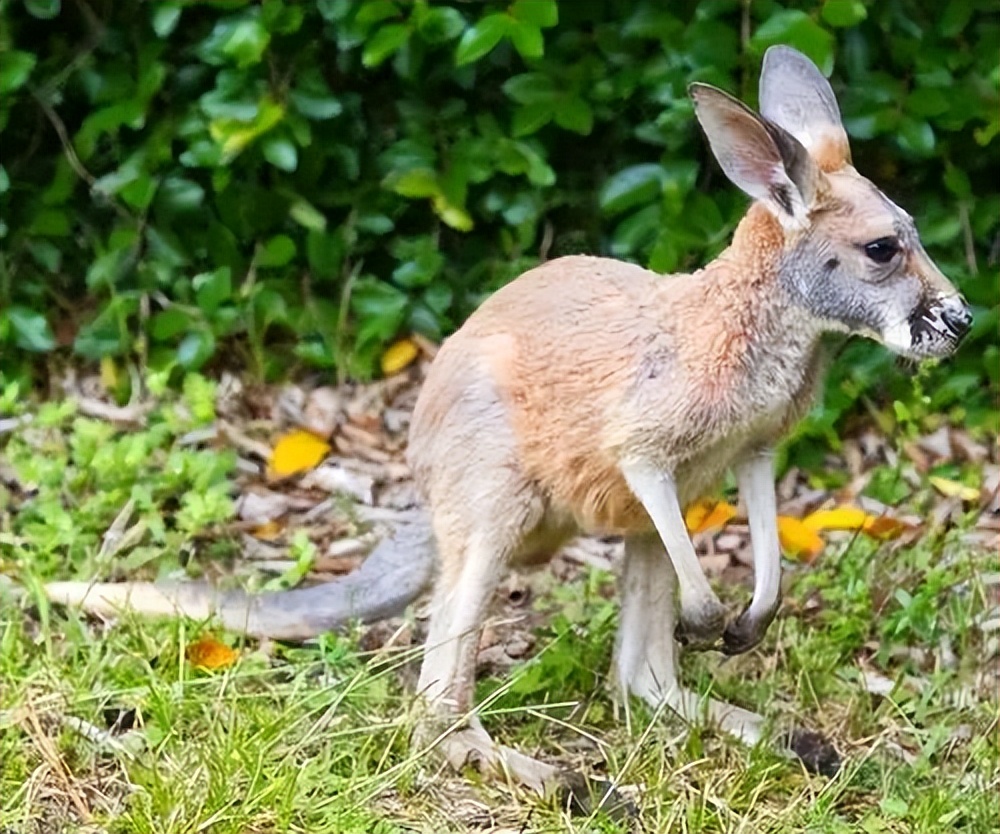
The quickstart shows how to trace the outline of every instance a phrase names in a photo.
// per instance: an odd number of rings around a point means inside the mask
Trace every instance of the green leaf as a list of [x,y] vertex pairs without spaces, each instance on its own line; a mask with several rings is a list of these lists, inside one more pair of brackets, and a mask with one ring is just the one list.
[[253,18],[246,18],[237,24],[221,49],[225,55],[234,60],[239,68],[245,68],[260,63],[270,41],[270,34],[259,21]]
[[262,154],[268,162],[281,170],[289,172],[295,171],[298,165],[298,151],[296,145],[288,138],[281,136],[269,136],[262,141]]
[[158,312],[150,320],[150,333],[154,340],[161,342],[170,341],[191,328],[195,322],[190,313],[178,307],[174,306]]
[[512,135],[517,138],[532,134],[551,121],[553,116],[553,106],[548,103],[534,103],[519,107],[513,114],[511,126]]
[[203,312],[212,313],[224,302],[230,299],[232,295],[232,288],[231,273],[229,267],[221,267],[213,271],[199,274],[192,278],[192,286],[196,293],[196,298],[198,306]]
[[647,246],[654,241],[661,226],[661,213],[658,204],[649,205],[626,218],[617,226],[612,235],[611,248],[612,256],[625,258],[636,256]]
[[867,10],[862,0],[825,0],[821,14],[823,20],[830,25],[836,27],[849,27],[854,26],[867,18]]
[[278,267],[283,266],[290,262],[295,255],[297,250],[295,243],[288,235],[280,234],[272,237],[263,246],[258,257],[258,264],[263,267]]
[[556,26],[559,20],[557,0],[516,0],[510,10],[511,16],[517,20],[532,24],[537,27],[546,28]]
[[442,195],[439,195],[432,200],[432,205],[435,212],[445,224],[459,231],[468,232],[474,228],[474,221],[464,206],[458,205],[451,202]]
[[292,89],[289,96],[297,111],[303,116],[311,120],[320,121],[336,117],[344,110],[341,102],[323,85],[318,89],[316,87]]
[[181,13],[181,5],[169,2],[157,4],[152,15],[152,27],[157,36],[161,38],[166,38],[174,31],[179,21]]
[[370,26],[387,19],[399,16],[400,12],[396,3],[391,0],[366,0],[361,5],[355,16],[355,21],[361,25]]
[[457,66],[462,66],[479,60],[495,48],[503,38],[511,33],[515,23],[512,18],[505,14],[499,13],[493,13],[485,16],[474,25],[465,31],[457,47],[455,55],[455,62]]
[[367,276],[358,280],[351,295],[351,308],[359,320],[359,330],[358,337],[360,342],[375,340],[388,340],[395,335],[403,321],[408,302],[408,296],[397,288],[383,281]]
[[314,207],[311,203],[300,197],[293,202],[289,209],[289,214],[292,219],[307,229],[315,231],[324,231],[327,225],[327,221],[324,215]]
[[971,197],[972,193],[972,188],[970,180],[966,172],[959,168],[951,164],[947,164],[944,177],[944,182],[949,191],[958,197],[963,199]]
[[26,241],[25,245],[35,261],[43,268],[50,273],[55,274],[59,272],[62,262],[62,253],[58,247],[50,242],[45,240],[34,239]]
[[306,246],[308,262],[311,270],[320,278],[330,278],[335,276],[340,270],[346,248],[342,236],[321,231],[310,231],[307,237]]
[[501,86],[507,96],[519,104],[530,105],[544,103],[554,103],[560,94],[553,80],[550,76],[540,72],[533,72],[516,75],[510,78]]
[[618,172],[608,179],[599,192],[598,202],[602,212],[609,216],[621,213],[632,208],[655,200],[661,193],[666,176],[662,167],[656,164],[649,163],[631,166]]
[[203,366],[214,353],[216,344],[214,335],[208,329],[202,329],[190,333],[183,339],[177,350],[177,361],[183,367],[189,370],[196,370]]
[[377,67],[404,45],[410,36],[410,29],[408,25],[402,24],[388,24],[379,29],[375,35],[366,41],[362,51],[362,64],[369,68]]
[[39,236],[58,237],[67,237],[71,232],[70,216],[67,211],[61,208],[47,208],[39,210],[32,219],[28,229],[30,234]]
[[511,41],[518,53],[525,59],[537,59],[544,56],[544,40],[540,29],[532,24],[518,22],[511,30],[510,35]]
[[797,10],[784,10],[774,14],[763,23],[752,36],[750,44],[756,54],[762,55],[768,47],[779,43],[795,47],[809,57],[825,75],[829,75],[833,67],[833,59],[834,37],[804,12]]
[[158,194],[157,204],[171,212],[180,213],[193,211],[199,208],[204,200],[205,192],[201,185],[190,179],[178,176],[168,176],[161,182]]
[[555,110],[555,121],[560,127],[582,135],[588,135],[593,127],[593,112],[589,104],[583,99],[578,96],[564,100]]
[[57,16],[61,9],[61,0],[25,0],[25,6],[29,14],[39,19],[51,19]]
[[217,21],[211,33],[199,46],[199,52],[205,60],[214,63],[234,62],[241,69],[259,64],[270,42],[271,36],[259,19],[259,10],[255,8],[235,16],[223,17]]
[[897,140],[900,147],[905,151],[917,156],[929,157],[933,152],[935,147],[935,136],[932,126],[926,121],[906,116],[901,120]]
[[10,180],[8,172],[2,164],[0,164],[0,194],[6,193],[10,187]]
[[353,0],[317,0],[317,7],[324,20],[334,23],[339,23],[345,19],[354,9],[354,5]]
[[55,338],[47,321],[43,315],[26,307],[15,305],[8,308],[0,314],[6,318],[15,336],[15,344],[21,349],[33,352],[44,352],[55,348]]
[[436,172],[426,168],[415,168],[398,175],[387,177],[387,186],[394,192],[402,196],[410,198],[427,198],[439,194],[440,190]]
[[26,82],[37,62],[36,56],[27,52],[14,50],[0,52],[0,95],[5,95],[23,86]]
[[121,188],[120,194],[125,203],[135,209],[144,210],[150,205],[157,191],[159,181],[145,173],[141,173],[138,177]]
[[426,42],[432,44],[437,44],[452,40],[460,35],[465,28],[466,22],[463,16],[457,9],[448,7],[435,7],[426,10],[419,18],[417,22],[417,31]]
[[382,235],[387,234],[393,230],[395,225],[391,218],[384,214],[373,212],[362,212],[357,216],[356,226],[358,230],[370,233],[376,235]]
[[907,96],[905,103],[906,111],[916,116],[929,117],[938,116],[948,111],[950,107],[948,91],[932,87],[918,87]]

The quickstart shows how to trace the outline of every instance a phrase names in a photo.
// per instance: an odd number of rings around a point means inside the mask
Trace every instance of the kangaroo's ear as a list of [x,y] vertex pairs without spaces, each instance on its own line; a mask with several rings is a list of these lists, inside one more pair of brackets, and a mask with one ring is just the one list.
[[851,162],[850,149],[837,102],[830,84],[811,60],[790,46],[777,45],[768,49],[764,57],[759,87],[760,111],[766,119],[780,126],[793,135],[809,152],[825,172],[835,170]]
[[808,223],[808,215],[821,187],[822,174],[802,144],[782,128],[763,119],[742,103],[723,91],[706,84],[692,83],[689,88],[696,114],[717,160],[729,179],[751,197],[764,203],[786,228],[804,228]]

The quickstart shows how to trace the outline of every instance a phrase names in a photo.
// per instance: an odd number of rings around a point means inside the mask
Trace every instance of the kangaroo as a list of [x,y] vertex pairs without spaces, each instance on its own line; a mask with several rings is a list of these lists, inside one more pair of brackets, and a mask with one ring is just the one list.
[[[418,692],[431,709],[425,725],[451,765],[475,764],[541,791],[561,781],[558,768],[494,743],[473,711],[473,689],[479,633],[494,591],[508,567],[542,562],[580,531],[624,535],[620,619],[612,670],[622,692],[693,721],[705,716],[749,745],[763,737],[762,716],[683,689],[675,673],[680,642],[737,654],[758,644],[778,609],[781,581],[772,449],[811,404],[824,372],[821,334],[832,331],[869,336],[908,358],[942,357],[952,353],[972,322],[964,300],[923,251],[912,218],[855,170],[833,90],[808,57],[778,45],[765,54],[760,83],[760,115],[718,88],[696,82],[689,87],[697,118],[724,174],[753,200],[725,252],[697,273],[664,277],[631,264],[599,257],[564,257],[534,268],[492,295],[442,347],[430,368],[410,425],[408,461],[430,514],[378,548],[356,574],[337,584],[258,597],[116,585],[88,587],[88,607],[106,610],[146,594],[162,609],[202,616],[215,611],[226,625],[253,634],[302,640],[354,617],[370,620],[398,612],[432,580],[425,554],[436,544],[438,569]],[[731,619],[701,572],[681,509],[733,469],[748,515],[755,580],[750,606]],[[64,583],[50,586],[52,598],[79,602],[85,594]]]

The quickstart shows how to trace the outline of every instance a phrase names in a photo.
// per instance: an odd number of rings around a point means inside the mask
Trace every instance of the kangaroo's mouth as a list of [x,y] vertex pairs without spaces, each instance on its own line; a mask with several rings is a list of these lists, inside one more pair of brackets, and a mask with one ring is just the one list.
[[914,358],[944,357],[953,353],[972,325],[972,315],[968,306],[960,296],[949,296],[922,303],[916,307],[909,317],[910,343],[906,353]]

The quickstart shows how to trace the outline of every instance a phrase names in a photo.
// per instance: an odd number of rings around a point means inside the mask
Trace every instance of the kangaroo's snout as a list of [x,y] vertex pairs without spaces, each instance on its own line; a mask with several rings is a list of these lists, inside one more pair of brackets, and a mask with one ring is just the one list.
[[911,351],[919,356],[940,357],[950,355],[969,331],[972,323],[971,311],[964,299],[956,294],[935,299],[916,308],[910,317]]
[[972,322],[972,316],[971,311],[964,299],[960,297],[950,297],[943,300],[941,315],[943,321],[954,337],[957,343],[969,332]]

